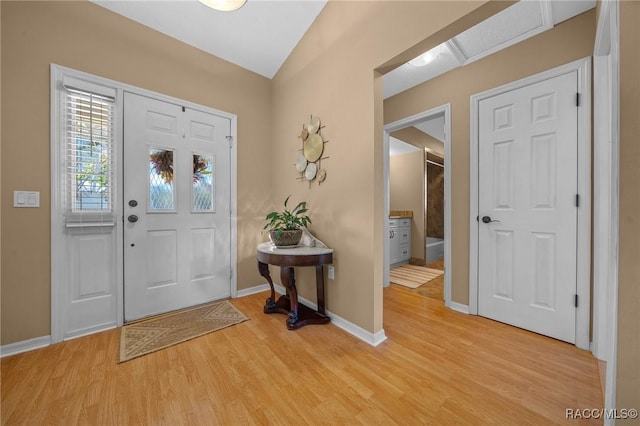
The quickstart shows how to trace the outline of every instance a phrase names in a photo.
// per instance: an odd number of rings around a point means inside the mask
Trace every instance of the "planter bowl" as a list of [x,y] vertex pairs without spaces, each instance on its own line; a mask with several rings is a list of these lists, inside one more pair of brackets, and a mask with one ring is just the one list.
[[286,230],[282,232],[279,238],[276,235],[276,231],[272,230],[269,232],[271,240],[276,247],[287,247],[294,246],[298,245],[301,239],[303,232],[301,228],[296,230]]

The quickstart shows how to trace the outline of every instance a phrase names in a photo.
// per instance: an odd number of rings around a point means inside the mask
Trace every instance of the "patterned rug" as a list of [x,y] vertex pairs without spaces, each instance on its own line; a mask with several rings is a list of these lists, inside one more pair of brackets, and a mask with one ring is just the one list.
[[123,362],[212,332],[243,322],[250,319],[228,301],[224,300],[201,306],[184,310],[126,325],[121,330],[119,362]]
[[406,264],[390,269],[390,282],[410,288],[415,289],[440,276],[444,273],[442,270],[433,269],[420,266]]

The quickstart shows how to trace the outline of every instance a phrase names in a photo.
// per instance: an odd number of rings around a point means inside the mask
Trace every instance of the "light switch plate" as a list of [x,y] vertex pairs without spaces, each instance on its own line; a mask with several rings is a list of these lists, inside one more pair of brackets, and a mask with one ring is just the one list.
[[327,270],[328,279],[333,280],[334,280],[335,276],[335,271],[334,266],[328,266],[328,272]]
[[14,207],[25,208],[40,208],[40,191],[14,191]]

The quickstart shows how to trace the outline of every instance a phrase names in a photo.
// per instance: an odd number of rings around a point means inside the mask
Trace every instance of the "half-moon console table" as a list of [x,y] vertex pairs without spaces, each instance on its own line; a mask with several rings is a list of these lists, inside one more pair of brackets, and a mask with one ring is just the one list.
[[[324,265],[333,263],[333,249],[313,247],[278,248],[268,242],[257,245],[257,252],[258,268],[261,275],[267,279],[271,289],[270,297],[266,301],[263,311],[268,314],[275,313],[287,314],[286,322],[288,330],[293,330],[309,324],[325,324],[330,322],[330,318],[325,313],[324,272]],[[298,303],[298,297],[295,282],[294,267],[312,266],[316,268],[317,310],[312,309],[304,305]],[[286,290],[286,294],[275,300],[275,289],[269,271],[268,265],[280,266],[281,281]]]

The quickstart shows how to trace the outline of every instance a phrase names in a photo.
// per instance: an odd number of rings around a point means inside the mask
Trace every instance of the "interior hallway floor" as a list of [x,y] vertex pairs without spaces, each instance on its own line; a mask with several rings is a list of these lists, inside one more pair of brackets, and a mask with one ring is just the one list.
[[307,326],[295,331],[286,330],[284,314],[265,315],[262,311],[267,292],[232,300],[233,304],[247,315],[251,320],[118,365],[119,328],[2,359],[1,420],[2,425],[78,425],[184,424],[195,425],[278,424],[449,425],[519,425],[602,424],[592,420],[566,420],[565,409],[603,407],[596,361],[589,353],[574,346],[476,316],[465,315],[445,308],[443,302],[393,287],[384,289],[384,328],[388,339],[374,348],[333,325]]
[[[435,278],[420,286],[414,289],[402,286],[392,283],[389,285],[392,287],[408,291],[440,301],[444,301],[444,275]],[[444,271],[444,259],[438,259],[424,266],[427,268],[435,269]]]

